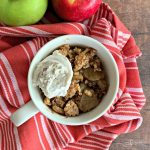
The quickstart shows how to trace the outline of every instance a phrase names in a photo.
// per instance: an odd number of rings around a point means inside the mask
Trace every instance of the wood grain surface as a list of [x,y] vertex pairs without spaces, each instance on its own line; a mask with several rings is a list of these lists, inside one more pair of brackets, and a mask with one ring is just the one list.
[[107,3],[111,6],[111,7],[116,13],[122,21],[128,28],[132,33],[135,39],[137,44],[140,48],[143,54],[142,57],[138,58],[138,64],[140,72],[142,83],[147,100],[146,104],[142,110],[141,112],[144,120],[142,126],[137,130],[131,133],[122,135],[120,136],[115,140],[110,148],[110,150],[150,150],[150,0],[102,0]]

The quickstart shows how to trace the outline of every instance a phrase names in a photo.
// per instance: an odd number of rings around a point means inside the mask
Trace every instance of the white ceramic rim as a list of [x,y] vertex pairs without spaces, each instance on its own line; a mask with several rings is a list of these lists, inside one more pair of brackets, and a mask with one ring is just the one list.
[[[116,62],[113,57],[112,55],[107,48],[98,41],[90,37],[82,35],[75,35],[71,34],[72,35],[66,35],[58,37],[52,40],[47,43],[41,48],[40,49],[34,57],[30,65],[29,71],[28,74],[28,87],[31,98],[33,102],[40,112],[44,115],[51,120],[62,124],[69,125],[83,125],[91,122],[94,121],[106,113],[106,112],[110,107],[113,103],[116,97],[119,87],[119,73],[118,68]],[[32,70],[30,69],[34,62],[34,59],[40,55],[44,49],[48,48],[49,44],[50,43],[54,42],[55,40],[55,42],[59,39],[70,38],[74,37],[76,36],[76,38],[84,38],[88,40],[90,40],[94,43],[98,44],[100,47],[100,48],[104,49],[111,59],[111,63],[113,63],[115,69],[116,77],[116,81],[117,79],[116,85],[113,86],[115,86],[115,90],[110,102],[109,105],[107,105],[103,111],[103,112],[96,116],[93,116],[93,118],[86,121],[81,121],[80,123],[64,122],[60,120],[58,120],[54,118],[53,119],[49,116],[48,115],[46,111],[42,109],[41,108],[36,102],[35,98],[32,94],[31,91],[31,87],[30,85],[32,80],[30,75]],[[63,115],[62,117],[64,117]],[[73,118],[72,116],[71,118]]]

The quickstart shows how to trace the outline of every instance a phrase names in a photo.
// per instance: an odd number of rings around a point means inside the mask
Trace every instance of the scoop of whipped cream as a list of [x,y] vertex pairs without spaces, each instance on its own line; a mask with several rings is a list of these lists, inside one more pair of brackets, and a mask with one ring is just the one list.
[[35,86],[39,86],[39,87],[43,92],[46,97],[51,98],[58,96],[64,96],[67,94],[67,90],[68,90],[73,76],[73,72],[71,64],[67,57],[66,57],[61,54],[60,54],[58,50],[57,50],[53,52],[53,54],[47,57],[37,65],[36,69],[34,70],[33,77],[33,85]]

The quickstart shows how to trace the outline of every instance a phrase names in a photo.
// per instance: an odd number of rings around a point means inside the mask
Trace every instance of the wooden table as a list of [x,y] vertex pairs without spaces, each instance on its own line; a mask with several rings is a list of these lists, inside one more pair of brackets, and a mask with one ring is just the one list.
[[143,108],[141,112],[144,119],[142,126],[136,131],[132,132],[133,133],[125,134],[120,136],[115,140],[110,148],[110,150],[150,150],[150,0],[104,0],[104,2],[107,2],[116,13],[122,21],[128,28],[132,33],[135,38],[135,39],[143,54],[142,57],[138,58],[138,62],[142,83],[147,100],[145,107]]

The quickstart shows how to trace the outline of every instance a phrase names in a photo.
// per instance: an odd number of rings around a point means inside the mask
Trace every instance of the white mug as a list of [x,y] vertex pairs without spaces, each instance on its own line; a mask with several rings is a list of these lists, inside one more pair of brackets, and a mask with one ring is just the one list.
[[[107,48],[103,46],[100,42],[92,38],[86,36],[80,35],[66,35],[54,39],[49,42],[42,47],[38,52],[33,59],[29,69],[28,76],[28,87],[31,98],[31,101],[30,101],[11,115],[11,119],[13,123],[17,126],[21,125],[33,116],[39,112],[40,112],[44,115],[51,120],[62,124],[69,125],[81,125],[89,123],[95,120],[100,117],[109,109],[113,102],[117,94],[119,86],[119,75],[117,65],[113,57]],[[90,47],[94,48],[97,52],[98,57],[100,58],[104,66],[104,69],[107,75],[109,86],[107,93],[103,98],[101,102],[97,107],[90,111],[85,113],[80,114],[79,116],[73,117],[68,117],[58,114],[53,111],[43,103],[43,98],[42,98],[40,89],[38,87],[34,87],[32,83],[32,78],[33,72],[38,63],[55,50],[64,44],[68,44],[73,46]]]

